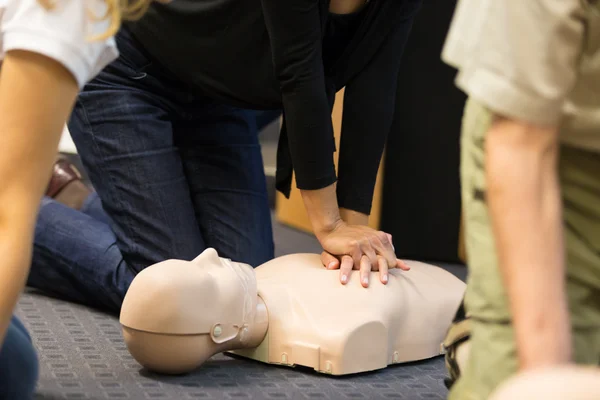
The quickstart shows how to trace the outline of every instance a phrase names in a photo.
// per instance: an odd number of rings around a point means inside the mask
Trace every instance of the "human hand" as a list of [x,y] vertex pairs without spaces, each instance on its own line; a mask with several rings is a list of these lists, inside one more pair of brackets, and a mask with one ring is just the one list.
[[359,270],[362,287],[369,287],[370,271],[379,271],[380,280],[384,285],[389,281],[388,270],[392,268],[399,268],[406,271],[411,268],[405,263],[396,258],[391,235],[384,232],[376,231],[366,226],[350,225],[341,222],[336,228],[319,239],[324,249],[321,258],[323,264],[328,270],[340,269],[340,283],[347,284],[351,270]]

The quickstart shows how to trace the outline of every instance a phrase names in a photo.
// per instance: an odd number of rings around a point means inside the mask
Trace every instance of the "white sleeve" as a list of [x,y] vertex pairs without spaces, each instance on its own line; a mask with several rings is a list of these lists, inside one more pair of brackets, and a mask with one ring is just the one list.
[[0,4],[5,3],[4,13],[0,17],[0,38],[3,38],[3,46],[0,42],[0,48],[5,52],[12,50],[24,50],[42,54],[59,62],[73,74],[80,88],[101,71],[104,67],[119,55],[113,38],[101,40],[90,40],[91,37],[104,33],[109,26],[109,21],[99,19],[105,15],[106,7],[104,0],[56,0],[52,9],[48,10],[41,6],[37,0],[0,0]]
[[1,66],[4,56],[3,35],[2,22],[3,24],[3,16],[6,6],[7,0],[0,0],[0,66]]
[[460,88],[498,114],[540,125],[555,125],[560,121],[566,101],[576,82],[583,48],[587,35],[598,35],[593,26],[589,26],[587,15],[592,13],[581,0],[461,0],[455,14],[442,56],[447,63],[459,69],[457,83]]

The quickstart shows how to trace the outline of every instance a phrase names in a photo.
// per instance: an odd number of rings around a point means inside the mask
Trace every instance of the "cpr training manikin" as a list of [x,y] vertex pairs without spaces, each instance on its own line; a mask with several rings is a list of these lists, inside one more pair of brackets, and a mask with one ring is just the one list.
[[218,352],[229,352],[266,363],[290,366],[306,366],[324,374],[343,375],[382,369],[389,365],[431,358],[441,353],[441,344],[465,290],[465,284],[443,269],[418,262],[408,262],[411,271],[391,270],[388,283],[382,284],[374,271],[369,288],[361,286],[358,271],[354,271],[346,285],[340,284],[339,271],[325,270],[317,254],[296,254],[277,258],[254,269],[247,265],[219,257],[215,249],[208,249],[192,261],[168,260],[146,268],[134,280],[124,300],[120,318],[126,343],[131,354],[143,366],[158,373],[177,374],[192,371]]

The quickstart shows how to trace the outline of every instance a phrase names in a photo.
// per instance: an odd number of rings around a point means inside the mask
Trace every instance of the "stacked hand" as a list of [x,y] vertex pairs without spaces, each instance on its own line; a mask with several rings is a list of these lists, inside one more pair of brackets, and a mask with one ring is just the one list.
[[360,270],[360,279],[363,287],[368,287],[370,274],[371,271],[379,271],[380,281],[385,285],[388,281],[388,269],[398,268],[407,271],[411,268],[402,261],[396,258],[391,235],[362,225],[350,225],[341,220],[333,229],[319,236],[319,240],[324,250],[321,257],[324,266],[328,269],[340,269],[340,280],[342,284],[347,284],[352,270]]

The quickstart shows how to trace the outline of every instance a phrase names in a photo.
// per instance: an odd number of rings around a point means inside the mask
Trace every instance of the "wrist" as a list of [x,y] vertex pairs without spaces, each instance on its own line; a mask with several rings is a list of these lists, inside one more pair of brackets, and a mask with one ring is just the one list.
[[315,235],[319,240],[337,229],[341,226],[347,224],[338,213],[337,217],[318,219],[311,221],[313,229]]
[[369,215],[356,211],[349,209],[344,208],[340,208],[340,216],[344,222],[350,225],[357,225],[368,226],[369,222]]
[[324,236],[332,232],[344,223],[340,214],[340,210],[337,203],[337,199],[335,189],[335,185],[331,185],[325,188],[317,190],[301,190],[301,192],[305,207],[315,234],[319,240]]

